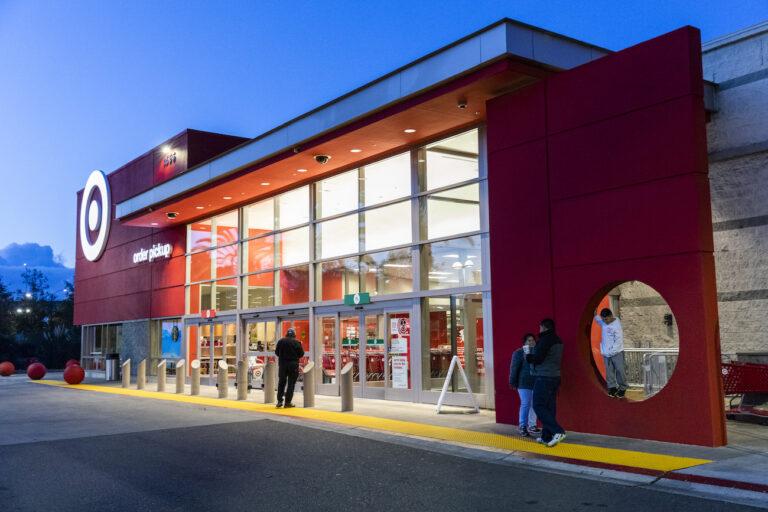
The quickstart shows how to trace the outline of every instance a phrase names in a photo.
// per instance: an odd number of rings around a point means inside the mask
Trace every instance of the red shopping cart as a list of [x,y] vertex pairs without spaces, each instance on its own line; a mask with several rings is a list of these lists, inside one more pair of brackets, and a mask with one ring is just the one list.
[[739,362],[722,363],[722,373],[724,394],[729,400],[729,404],[726,410],[726,417],[730,419],[736,419],[742,416],[766,418],[764,422],[768,422],[768,365]]

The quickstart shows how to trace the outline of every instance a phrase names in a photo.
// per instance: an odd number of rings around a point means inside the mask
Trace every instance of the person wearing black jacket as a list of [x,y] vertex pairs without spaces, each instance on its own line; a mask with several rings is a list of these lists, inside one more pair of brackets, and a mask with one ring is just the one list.
[[534,348],[526,351],[526,359],[532,366],[532,372],[535,377],[533,393],[533,408],[543,426],[542,435],[537,441],[551,447],[556,445],[566,438],[564,429],[559,425],[556,419],[556,404],[557,392],[560,385],[560,374],[563,346],[562,342],[555,332],[555,322],[550,319],[545,319],[540,322],[540,337]]
[[532,401],[532,396],[535,379],[530,370],[530,364],[526,361],[523,347],[527,346],[534,347],[536,342],[535,337],[532,333],[528,333],[523,336],[523,346],[515,351],[512,356],[510,365],[509,384],[510,388],[517,390],[520,398],[519,419],[519,431],[521,436],[526,437],[539,431],[536,427],[537,419],[535,412],[531,409]]
[[277,408],[283,407],[283,398],[285,398],[285,408],[290,408],[294,407],[292,400],[295,386],[299,373],[299,359],[304,356],[304,351],[300,342],[296,339],[295,330],[291,328],[286,331],[286,337],[281,338],[276,345],[275,354],[278,358],[279,364],[279,376],[277,396]]

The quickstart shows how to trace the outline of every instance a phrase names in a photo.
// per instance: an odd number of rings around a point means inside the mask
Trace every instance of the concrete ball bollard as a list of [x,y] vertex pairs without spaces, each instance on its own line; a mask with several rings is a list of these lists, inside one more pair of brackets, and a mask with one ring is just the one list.
[[73,385],[80,384],[84,380],[85,376],[85,372],[80,365],[69,365],[65,370],[63,374],[63,378],[68,384]]
[[65,364],[65,369],[73,365],[78,365],[79,367],[80,363],[79,360],[73,359],[69,359]]
[[33,363],[28,367],[27,372],[28,377],[32,380],[40,380],[45,376],[47,372],[47,368],[41,363]]
[[7,361],[3,361],[5,362],[0,363],[0,376],[7,377],[12,375],[15,371],[15,367],[12,362]]

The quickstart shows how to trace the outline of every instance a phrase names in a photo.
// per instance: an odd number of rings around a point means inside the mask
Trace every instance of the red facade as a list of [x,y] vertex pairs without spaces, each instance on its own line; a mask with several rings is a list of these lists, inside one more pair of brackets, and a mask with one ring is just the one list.
[[[508,361],[522,332],[534,331],[540,318],[554,317],[565,348],[558,411],[565,429],[705,445],[725,444],[719,372],[719,346],[699,33],[694,28],[685,28],[541,81],[527,89],[491,100],[488,105],[488,137],[494,348],[497,421],[516,424],[518,400],[507,385],[504,362]],[[644,281],[663,295],[676,315],[680,333],[680,359],[671,380],[661,392],[644,402],[629,402],[608,398],[591,362],[589,332],[592,315],[601,298],[618,283],[632,280]]]

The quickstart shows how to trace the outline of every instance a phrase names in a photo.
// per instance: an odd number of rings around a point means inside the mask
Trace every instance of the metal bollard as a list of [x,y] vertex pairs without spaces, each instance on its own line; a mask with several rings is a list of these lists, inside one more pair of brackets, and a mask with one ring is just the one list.
[[130,357],[123,362],[121,367],[122,379],[122,387],[127,389],[130,385],[131,377],[131,362]]
[[238,362],[237,371],[237,375],[236,379],[237,383],[237,400],[246,400],[248,395],[248,391],[247,372],[248,370],[247,361],[244,359]]
[[191,395],[200,395],[200,362],[197,358],[191,362]]
[[275,385],[276,377],[276,367],[274,362],[270,361],[265,364],[263,377],[264,383],[264,403],[270,404],[275,403],[276,399]]
[[303,407],[315,407],[315,362],[309,362],[303,369]]
[[220,360],[217,365],[218,369],[217,377],[218,391],[218,398],[227,398],[228,394],[228,365],[224,360]]
[[157,392],[165,392],[166,380],[166,371],[167,363],[164,358],[157,366]]
[[137,368],[136,385],[138,390],[144,390],[146,383],[146,358],[139,363]]
[[341,385],[341,412],[348,412],[353,410],[353,362],[349,362],[341,369],[340,387]]
[[175,367],[175,374],[176,394],[183,394],[185,389],[186,379],[186,367],[184,359],[181,359],[176,362]]

